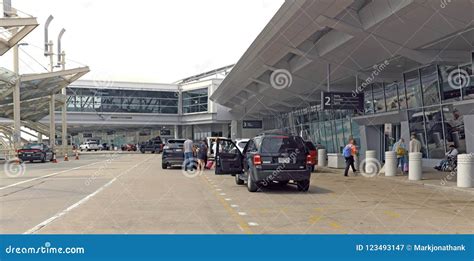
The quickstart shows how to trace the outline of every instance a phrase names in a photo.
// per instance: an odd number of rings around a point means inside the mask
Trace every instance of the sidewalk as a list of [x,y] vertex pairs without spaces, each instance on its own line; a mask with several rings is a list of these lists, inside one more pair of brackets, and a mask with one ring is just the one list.
[[[423,179],[420,181],[409,181],[407,175],[402,175],[401,172],[395,177],[387,177],[383,175],[385,174],[380,174],[372,178],[379,178],[391,180],[397,182],[423,185],[429,187],[440,189],[444,189],[453,191],[458,191],[468,193],[474,195],[474,188],[457,188],[457,175],[450,172],[442,172],[432,169],[424,167],[423,170]],[[335,174],[343,176],[344,170],[325,167],[317,167],[314,173],[329,174]],[[359,171],[356,175],[362,178],[371,178],[369,177],[364,177]],[[354,175],[351,170],[348,175],[352,176]]]

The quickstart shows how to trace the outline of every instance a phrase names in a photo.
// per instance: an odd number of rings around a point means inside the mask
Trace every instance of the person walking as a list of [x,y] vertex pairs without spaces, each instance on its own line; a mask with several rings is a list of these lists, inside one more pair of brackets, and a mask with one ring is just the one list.
[[199,143],[197,156],[198,160],[198,170],[203,171],[205,167],[207,157],[208,149],[205,138],[204,140],[203,140]]
[[404,166],[408,164],[406,160],[406,156],[407,152],[406,146],[403,138],[400,138],[400,140],[394,144],[393,150],[396,154],[397,158],[397,166],[399,166],[400,167],[403,174],[406,174],[407,166]]
[[417,139],[415,134],[413,134],[412,133],[411,138],[409,145],[409,151],[410,153],[417,152],[421,152],[421,142]]
[[346,166],[345,167],[344,176],[348,177],[348,172],[350,167],[351,167],[354,173],[358,170],[355,169],[354,162],[354,156],[356,155],[357,151],[357,149],[355,145],[354,144],[354,140],[352,139],[350,139],[348,144],[344,147],[343,151],[343,155],[345,159]]
[[192,165],[193,155],[193,141],[189,138],[187,138],[184,143],[183,145],[184,149],[184,158],[185,165],[184,167],[186,172],[188,167],[188,166]]

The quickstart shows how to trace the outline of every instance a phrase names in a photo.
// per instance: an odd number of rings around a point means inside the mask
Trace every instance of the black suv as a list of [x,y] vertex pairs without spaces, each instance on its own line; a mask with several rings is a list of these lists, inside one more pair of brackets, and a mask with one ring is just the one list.
[[141,153],[145,153],[145,152],[149,151],[152,153],[161,153],[163,150],[163,143],[160,137],[158,136],[154,138],[153,138],[148,141],[141,144],[140,145],[140,149]]
[[162,167],[163,169],[167,169],[168,167],[175,166],[177,165],[182,166],[184,161],[184,145],[185,139],[169,139],[164,147],[162,155]]
[[287,184],[290,180],[296,183],[299,191],[308,191],[310,183],[312,158],[308,151],[302,138],[294,135],[273,133],[264,133],[249,140],[242,153],[232,141],[228,139],[219,139],[217,143],[216,165],[215,174],[235,174],[235,180],[237,185],[242,185],[247,181],[248,191],[253,192],[257,191],[260,185],[266,185],[270,183],[277,182],[281,184]]

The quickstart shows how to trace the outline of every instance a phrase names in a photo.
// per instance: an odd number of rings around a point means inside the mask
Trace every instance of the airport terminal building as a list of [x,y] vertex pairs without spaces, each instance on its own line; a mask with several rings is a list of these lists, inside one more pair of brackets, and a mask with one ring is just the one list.
[[[375,150],[380,161],[384,159],[384,151],[392,150],[392,144],[403,137],[407,145],[412,133],[421,141],[424,164],[433,166],[433,162],[443,158],[449,146],[454,144],[462,154],[474,152],[474,84],[472,54],[474,47],[474,13],[472,1],[456,1],[444,5],[438,1],[359,1],[286,1],[210,98],[229,108],[234,119],[261,120],[265,130],[286,130],[300,135],[324,146],[329,153],[341,153],[350,136],[356,139],[362,158],[366,150]],[[350,100],[357,97],[359,104],[348,106]],[[341,99],[335,102],[329,99],[335,95]]]
[[[67,88],[67,116],[69,139],[73,144],[80,144],[87,140],[97,140],[101,142],[118,145],[143,142],[158,135],[165,139],[189,137],[196,140],[211,136],[229,136],[230,122],[227,108],[208,99],[223,79],[217,75],[232,68],[228,66],[207,73],[187,78],[175,84],[144,83],[89,80],[77,80]],[[56,125],[60,125],[60,111],[56,111]],[[49,116],[39,121],[45,123],[49,122]]]

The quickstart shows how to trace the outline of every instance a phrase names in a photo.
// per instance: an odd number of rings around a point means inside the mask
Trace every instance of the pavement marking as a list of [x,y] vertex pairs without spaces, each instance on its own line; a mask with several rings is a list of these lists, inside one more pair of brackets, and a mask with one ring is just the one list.
[[229,205],[233,208],[238,208],[239,206],[235,204]]
[[222,189],[218,188],[217,187],[216,191],[222,191]]
[[227,198],[225,198],[225,201],[231,201],[233,199]]
[[393,211],[387,210],[386,211],[382,212],[386,215],[393,218],[400,218],[401,216],[400,214]]
[[343,226],[338,223],[333,221],[334,222],[331,222],[329,223],[330,227],[334,228],[335,229],[341,229],[342,227]]
[[64,210],[56,214],[48,219],[44,221],[27,231],[22,234],[31,234],[36,232],[51,223],[55,220],[66,214],[77,207],[86,202],[93,197],[99,193],[104,189],[110,185],[118,179],[114,178],[94,192],[88,195],[84,198],[70,206]]
[[[230,206],[228,202],[227,202],[214,191],[213,192],[213,193],[225,209],[238,225],[240,230],[247,234],[253,234],[253,232],[249,226],[249,224],[245,222],[245,220],[235,212],[235,210]],[[209,181],[205,182],[211,187],[212,187]]]
[[37,180],[46,178],[57,175],[74,170],[80,169],[80,168],[93,165],[100,163],[103,163],[103,161],[99,161],[99,162],[92,163],[77,167],[49,174],[34,178],[27,180],[22,181],[12,184],[5,186],[0,188],[0,190],[2,190],[19,185]]
[[248,222],[248,225],[251,226],[259,226],[259,224],[255,222]]
[[248,214],[245,212],[239,212],[237,213],[241,216],[245,216]]
[[310,217],[308,222],[312,225],[317,223],[318,222],[322,219],[322,216],[312,216]]
[[221,196],[225,196],[227,194],[225,193],[220,193]]
[[34,227],[23,233],[24,234],[31,234],[36,232],[43,228],[57,219],[63,216],[72,210],[76,208],[89,200],[93,197],[98,194],[113,183],[120,177],[125,174],[129,173],[129,170],[134,168],[147,161],[151,159],[151,157],[150,157],[136,164],[111,180],[92,193],[88,195],[72,205],[62,211],[59,212],[53,216],[42,222]]

